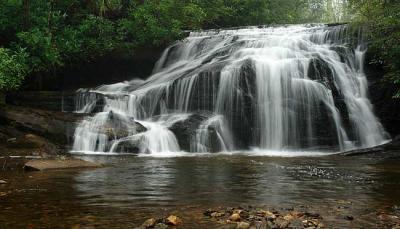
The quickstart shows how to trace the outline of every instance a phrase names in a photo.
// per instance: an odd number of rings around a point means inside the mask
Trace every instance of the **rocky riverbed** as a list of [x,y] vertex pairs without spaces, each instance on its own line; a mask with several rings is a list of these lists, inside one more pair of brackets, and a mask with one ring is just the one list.
[[[330,228],[339,228],[334,225],[325,226],[323,215],[324,213],[313,212],[307,211],[307,207],[303,206],[277,209],[271,208],[249,206],[243,207],[219,207],[215,209],[208,209],[203,212],[203,216],[205,220],[209,220],[216,223],[214,228],[223,229],[282,229],[286,228],[299,229],[305,228],[309,229]],[[184,222],[177,216],[171,215],[168,217],[154,218],[150,218],[144,221],[137,229],[147,229],[152,228],[156,229],[169,228],[177,226],[185,228]],[[380,221],[380,227],[385,228],[400,229],[400,218],[399,214],[391,215],[381,211],[376,213],[376,220]],[[351,223],[355,218],[351,215],[346,215],[346,209],[351,208],[352,202],[343,202],[338,202],[337,211],[335,218],[339,221],[347,221]],[[362,226],[355,224],[350,227],[358,228]],[[398,206],[394,206],[395,210],[400,210]]]

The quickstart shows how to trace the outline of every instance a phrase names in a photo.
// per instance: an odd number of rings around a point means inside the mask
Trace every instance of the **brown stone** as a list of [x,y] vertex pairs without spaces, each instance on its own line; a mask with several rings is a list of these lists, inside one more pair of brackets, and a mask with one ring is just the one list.
[[147,228],[151,228],[155,226],[157,222],[154,218],[149,218],[151,219],[147,219],[142,225],[142,227]]
[[35,171],[51,170],[58,169],[69,169],[88,168],[94,168],[101,167],[101,164],[99,164],[92,162],[86,161],[79,159],[64,159],[66,160],[58,159],[44,159],[42,160],[31,160],[27,162],[24,167],[26,169],[24,170]]
[[173,215],[170,215],[166,220],[166,222],[167,224],[176,226],[177,225],[182,224],[182,220],[177,216]]
[[230,220],[235,222],[240,221],[241,218],[239,214],[237,213],[232,214],[229,218]]
[[250,225],[249,223],[245,222],[240,222],[239,224],[238,222],[237,229],[249,229]]
[[278,228],[288,228],[288,227],[290,223],[290,222],[282,218],[277,218],[275,222],[275,224],[276,224]]
[[290,221],[294,219],[295,218],[291,215],[290,214],[286,215],[282,218],[288,221]]
[[212,214],[211,212],[211,217],[218,218],[223,216],[226,214],[219,212],[213,212]]

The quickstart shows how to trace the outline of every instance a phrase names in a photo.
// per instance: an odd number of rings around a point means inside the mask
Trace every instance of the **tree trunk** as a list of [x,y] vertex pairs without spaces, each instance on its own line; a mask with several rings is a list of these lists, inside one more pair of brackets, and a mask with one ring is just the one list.
[[24,13],[23,22],[23,28],[26,30],[28,30],[30,26],[30,0],[23,0],[23,9]]

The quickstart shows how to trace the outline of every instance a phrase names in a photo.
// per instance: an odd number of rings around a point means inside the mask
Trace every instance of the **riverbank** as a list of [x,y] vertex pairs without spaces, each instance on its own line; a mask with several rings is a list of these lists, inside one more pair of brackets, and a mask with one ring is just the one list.
[[[298,229],[305,228],[309,229],[332,228],[336,228],[336,225],[325,226],[323,214],[329,217],[334,217],[337,222],[346,222],[352,228],[357,228],[362,225],[353,224],[354,216],[347,214],[353,203],[350,201],[337,201],[337,207],[334,213],[328,213],[310,212],[310,206],[305,206],[282,208],[277,209],[265,206],[261,207],[250,206],[226,207],[219,207],[216,209],[208,209],[203,212],[203,220],[212,222],[216,224],[214,228],[225,229],[256,229],[287,228]],[[143,222],[137,229],[144,229],[153,228],[158,229],[165,228],[174,228],[177,226],[184,228],[184,221],[179,216],[171,215],[167,217],[157,218],[150,218]],[[382,228],[389,228],[396,229],[400,228],[400,208],[394,205],[395,214],[391,215],[386,210],[371,213],[371,220],[376,220]],[[194,218],[200,218],[200,216],[194,216]]]

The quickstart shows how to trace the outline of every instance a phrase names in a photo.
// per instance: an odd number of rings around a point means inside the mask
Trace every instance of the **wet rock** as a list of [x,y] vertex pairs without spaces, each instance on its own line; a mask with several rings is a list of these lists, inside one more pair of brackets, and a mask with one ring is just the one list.
[[249,217],[250,215],[248,211],[242,210],[239,214],[242,219],[245,219]]
[[208,209],[204,211],[203,214],[205,216],[207,216],[211,217],[212,212],[213,213],[217,211],[210,209]]
[[279,228],[288,228],[288,227],[290,223],[289,221],[282,218],[277,218],[275,221],[276,226]]
[[0,180],[0,184],[7,184],[7,182],[3,180]]
[[308,221],[310,222],[315,226],[319,226],[320,222],[318,219],[312,219]]
[[177,139],[182,150],[184,150],[190,152],[190,148],[191,146],[190,144],[193,138],[196,134],[196,131],[202,122],[206,120],[213,115],[210,113],[205,112],[203,113],[190,115],[187,119],[182,120],[175,123],[170,127],[169,128],[175,135]]
[[320,221],[316,219],[313,219],[309,220],[304,220],[302,221],[305,228],[307,228],[314,227],[314,228],[318,227],[318,226],[320,223]]
[[273,222],[269,221],[267,221],[267,226],[270,228],[276,229],[277,227]]
[[101,129],[100,129],[99,133],[103,134],[107,136],[109,141],[111,140],[124,138],[128,136],[129,136],[129,131],[126,129],[116,129],[107,126]]
[[224,216],[225,214],[226,213],[217,212],[213,212],[213,214],[212,212],[210,216],[214,218],[219,218]]
[[238,222],[237,229],[249,229],[250,225],[249,223],[245,222],[240,222],[239,224]]
[[221,227],[221,229],[237,229],[237,224],[235,223],[227,223],[227,224]]
[[347,215],[346,214],[345,219],[350,221],[354,220],[354,217],[349,215]]
[[157,229],[167,229],[168,227],[168,225],[161,223],[159,223],[155,225],[154,228]]
[[15,143],[17,140],[17,138],[10,138],[6,140],[8,141],[6,142],[11,143]]
[[240,214],[236,213],[233,213],[229,218],[230,220],[236,222],[241,220]]
[[277,216],[276,218],[276,215],[272,214],[271,215],[267,215],[265,218],[266,220],[271,222],[275,220],[276,220]]
[[77,123],[82,119],[82,115],[76,114],[69,114],[61,112],[50,111],[37,109],[33,109],[28,107],[23,107],[7,105],[1,108],[5,108],[0,110],[0,118],[8,122],[13,124],[15,128],[21,130],[28,131],[46,138],[55,143],[64,145],[69,143],[72,139],[75,128]]
[[114,148],[115,152],[124,153],[140,153],[141,151],[141,146],[142,138],[138,137],[140,138],[133,138],[119,141],[117,146]]
[[270,229],[270,228],[266,222],[264,221],[254,221],[250,223],[250,228],[248,229]]
[[177,216],[173,215],[171,215],[167,218],[166,219],[166,224],[175,226],[181,224],[182,224],[182,220]]
[[25,164],[24,169],[30,171],[42,171],[46,170],[63,169],[68,169],[89,168],[96,168],[101,167],[101,164],[99,164],[92,162],[86,161],[79,159],[45,159],[41,160],[31,160],[26,163]]
[[319,213],[307,212],[306,212],[303,214],[307,217],[311,218],[322,219],[322,218]]
[[288,214],[286,215],[282,218],[288,221],[290,221],[294,219],[294,217],[290,214]]
[[74,225],[70,228],[73,229],[80,229],[81,228],[79,224],[75,224],[77,225]]
[[151,228],[155,226],[157,221],[153,218],[149,218],[151,219],[147,219],[141,226],[144,228]]
[[291,221],[290,225],[292,229],[293,228],[303,228],[304,226],[302,221],[298,219],[294,219],[296,220]]
[[239,209],[234,209],[232,213],[233,214],[239,214],[240,215],[242,213],[243,209],[237,208]]
[[[222,223],[226,223],[225,227],[221,228],[236,228],[230,224],[237,225],[239,229],[240,224],[244,222],[249,224],[249,229],[268,229],[291,228],[316,228],[323,228],[324,224],[321,222],[322,218],[320,214],[311,212],[296,211],[291,207],[289,213],[287,209],[282,210],[285,212],[278,211],[276,210],[270,211],[262,209],[250,207],[238,207],[236,208],[221,208],[218,210],[207,209],[203,214],[209,216],[219,216],[218,212],[219,213],[225,213],[225,217],[221,216],[220,218],[214,217],[218,222]],[[243,226],[246,224],[242,224]]]
[[355,156],[369,154],[373,155],[374,154],[381,155],[378,153],[388,152],[386,151],[396,150],[396,151],[400,149],[400,137],[396,137],[396,138],[389,142],[384,144],[368,148],[359,149],[347,151],[342,153],[340,153],[340,155],[347,156]]
[[101,126],[98,127],[98,132],[107,136],[109,141],[110,141],[127,137],[131,135],[133,135],[144,132],[147,130],[143,125],[138,122],[137,122],[132,118],[126,117],[120,114],[110,111],[107,115],[107,119],[105,124]]
[[302,212],[294,211],[290,213],[295,219],[298,218],[300,218],[304,216],[304,213]]
[[265,217],[270,214],[267,213],[273,214],[269,212],[264,210],[257,210],[255,213],[256,215],[261,217]]
[[349,209],[351,207],[347,206],[338,206],[337,209],[339,211],[346,209]]

